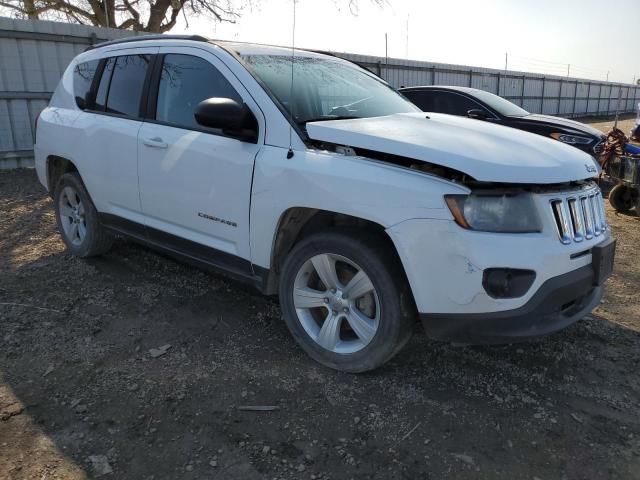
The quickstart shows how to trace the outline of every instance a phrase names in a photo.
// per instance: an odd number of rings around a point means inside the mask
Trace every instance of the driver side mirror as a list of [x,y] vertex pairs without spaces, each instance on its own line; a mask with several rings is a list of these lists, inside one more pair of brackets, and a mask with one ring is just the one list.
[[485,120],[489,117],[488,113],[484,110],[480,109],[471,109],[467,111],[467,116],[470,118],[481,120]]
[[195,109],[194,115],[197,123],[205,127],[219,129],[226,135],[247,142],[256,143],[258,136],[257,120],[249,108],[245,104],[241,104],[231,98],[213,97],[200,102]]

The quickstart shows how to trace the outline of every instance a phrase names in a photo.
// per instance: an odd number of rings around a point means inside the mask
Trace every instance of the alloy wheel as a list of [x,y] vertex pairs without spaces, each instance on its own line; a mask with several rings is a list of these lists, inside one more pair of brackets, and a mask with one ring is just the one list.
[[73,245],[81,245],[87,234],[87,230],[85,214],[85,208],[81,199],[77,191],[72,186],[66,186],[61,193],[59,199],[59,209],[60,221],[66,237]]
[[364,270],[351,260],[337,254],[323,253],[314,256],[306,261],[299,270],[294,281],[293,300],[298,319],[306,332],[319,346],[334,353],[345,354],[355,353],[368,345],[374,337],[378,329],[380,318],[380,303],[374,285]]

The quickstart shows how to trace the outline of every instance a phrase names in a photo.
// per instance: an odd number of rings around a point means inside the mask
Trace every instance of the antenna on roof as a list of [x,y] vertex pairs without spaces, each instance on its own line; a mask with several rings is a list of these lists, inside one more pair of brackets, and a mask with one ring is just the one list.
[[296,0],[292,0],[293,8],[292,40],[291,55],[291,78],[290,91],[289,106],[290,120],[289,143],[289,149],[287,153],[287,159],[291,159],[294,155],[294,152],[292,148],[293,126],[294,118],[294,114],[293,110],[295,105],[294,101],[294,74],[295,52],[295,37],[296,15]]

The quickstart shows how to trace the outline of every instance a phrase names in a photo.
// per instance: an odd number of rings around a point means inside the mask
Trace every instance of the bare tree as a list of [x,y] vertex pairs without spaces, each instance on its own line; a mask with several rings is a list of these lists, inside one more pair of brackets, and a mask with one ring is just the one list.
[[207,15],[220,22],[234,22],[240,15],[242,9],[251,4],[253,0],[0,0],[0,6],[12,11],[18,18],[64,20],[76,23],[97,26],[160,33],[167,32],[174,27],[180,13],[194,15]]
[[[186,17],[203,15],[208,16],[219,22],[235,22],[239,17],[243,9],[261,0],[0,0],[0,12],[4,8],[20,18],[60,20],[89,25],[158,33],[167,32],[175,26],[180,12]],[[346,6],[354,15],[358,13],[358,0],[333,0],[337,7]],[[381,6],[389,2],[387,0],[369,0],[373,3]]]

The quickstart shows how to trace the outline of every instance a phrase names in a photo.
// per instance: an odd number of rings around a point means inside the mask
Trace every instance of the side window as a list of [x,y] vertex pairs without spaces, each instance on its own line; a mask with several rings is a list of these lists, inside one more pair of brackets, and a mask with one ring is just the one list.
[[156,120],[184,128],[201,128],[195,120],[194,113],[197,106],[203,100],[214,97],[230,98],[242,104],[242,98],[233,87],[215,67],[207,61],[195,56],[176,54],[166,54],[164,59],[158,91],[156,110]]
[[90,91],[92,84],[99,62],[99,60],[94,60],[92,61],[80,63],[75,66],[73,73],[73,83],[74,95],[77,106],[81,109],[85,109],[87,105],[86,103],[87,97]]
[[98,111],[105,111],[106,105],[107,95],[115,62],[115,58],[109,58],[106,62],[101,76],[99,85],[96,93],[95,104],[94,108]]
[[484,110],[478,103],[462,95],[448,92],[439,92],[435,99],[436,111],[453,115],[466,116],[468,111],[472,109],[480,109]]
[[[114,113],[128,116],[136,118],[139,117],[140,106],[144,83],[150,60],[150,55],[130,55],[116,57],[115,62],[111,68],[111,79],[108,90],[105,112]],[[103,78],[110,73],[106,67],[103,73]],[[98,103],[98,96],[102,93],[99,88],[96,103]]]
[[409,91],[405,92],[402,92],[409,100],[417,106],[423,111],[427,112],[434,111],[434,105],[433,92],[429,91]]

